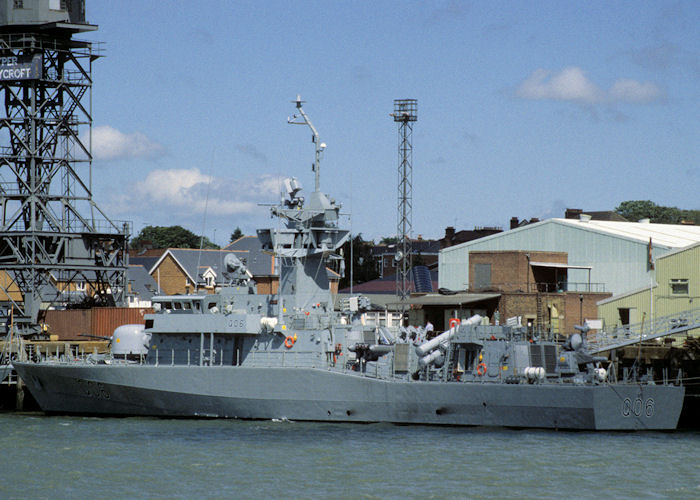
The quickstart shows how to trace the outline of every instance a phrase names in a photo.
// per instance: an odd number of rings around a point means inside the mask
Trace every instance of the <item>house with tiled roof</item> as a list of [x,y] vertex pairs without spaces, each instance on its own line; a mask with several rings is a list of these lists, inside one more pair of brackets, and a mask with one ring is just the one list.
[[[161,294],[171,295],[192,293],[196,291],[214,293],[217,286],[225,285],[231,280],[224,264],[225,255],[232,253],[241,260],[250,272],[260,294],[275,294],[278,290],[278,278],[275,259],[271,253],[263,250],[260,242],[256,236],[243,236],[220,250],[208,250],[171,248],[166,250],[150,268],[149,273],[156,282]],[[332,293],[337,293],[339,275],[327,269]]]
[[[205,291],[212,294],[216,287],[228,283],[230,277],[225,268],[224,261],[226,254],[233,253],[246,264],[249,257],[246,253],[229,250],[192,249],[168,248],[148,272],[156,282],[159,293],[168,295],[192,293],[196,291]],[[267,275],[273,274],[271,268]]]

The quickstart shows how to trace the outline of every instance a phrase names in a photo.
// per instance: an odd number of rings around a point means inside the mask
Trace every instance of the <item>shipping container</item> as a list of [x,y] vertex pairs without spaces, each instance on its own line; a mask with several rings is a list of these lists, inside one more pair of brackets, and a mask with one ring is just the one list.
[[92,317],[91,310],[81,310],[74,309],[70,310],[47,310],[40,313],[39,320],[46,335],[56,335],[59,340],[87,340],[90,338],[85,335],[92,335]]
[[92,309],[92,331],[94,335],[107,336],[111,336],[117,327],[126,324],[145,324],[144,315],[154,312],[152,308],[130,308],[107,307],[103,308],[96,308]]
[[152,308],[124,308],[113,307],[109,308],[97,308],[86,310],[52,310],[42,311],[40,318],[40,323],[45,326],[45,335],[56,335],[59,341],[78,340],[87,340],[92,336],[110,337],[118,326],[126,324],[145,324],[144,315],[153,312]]

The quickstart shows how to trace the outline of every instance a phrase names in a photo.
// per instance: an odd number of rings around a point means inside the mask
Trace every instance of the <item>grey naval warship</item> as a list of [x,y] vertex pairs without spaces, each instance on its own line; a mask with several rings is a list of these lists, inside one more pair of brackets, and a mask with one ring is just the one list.
[[525,331],[518,327],[486,325],[479,316],[451,321],[450,329],[427,341],[422,328],[365,327],[360,320],[370,301],[361,295],[344,300],[340,313],[335,311],[326,268],[342,264],[338,250],[350,235],[339,226],[340,206],[319,189],[319,160],[324,146],[297,98],[298,113],[313,132],[316,147],[315,190],[304,200],[299,183],[293,178],[286,180],[284,201],[270,210],[280,221],[277,228],[257,231],[264,249],[275,254],[279,268],[279,289],[276,295],[259,294],[243,262],[231,253],[225,260],[229,283],[212,294],[194,294],[154,297],[154,313],[146,316],[145,325],[123,325],[113,332],[111,353],[53,357],[46,353],[34,353],[33,360],[13,364],[44,413],[116,416],[204,417],[352,422],[375,422],[604,430],[675,429],[683,404],[684,386],[644,379],[617,380],[603,367],[605,359],[592,356],[586,349],[585,336],[574,332],[565,344],[528,339]]

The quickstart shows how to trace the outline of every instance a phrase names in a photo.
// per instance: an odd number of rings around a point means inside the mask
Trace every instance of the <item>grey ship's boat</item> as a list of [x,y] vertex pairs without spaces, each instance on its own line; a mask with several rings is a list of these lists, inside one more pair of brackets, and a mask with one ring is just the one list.
[[675,429],[682,408],[684,387],[647,380],[613,382],[599,360],[587,353],[581,335],[573,334],[567,344],[528,341],[520,328],[482,325],[478,316],[457,324],[434,339],[415,345],[410,336],[360,324],[359,317],[369,301],[359,296],[346,301],[344,309],[346,320],[334,311],[326,267],[341,258],[334,252],[348,239],[348,233],[338,227],[339,206],[319,190],[319,159],[322,146],[314,129],[297,100],[303,119],[313,130],[316,144],[316,189],[305,201],[295,180],[286,181],[288,197],[283,205],[271,211],[285,222],[285,228],[257,231],[263,246],[278,256],[280,276],[278,295],[258,295],[243,264],[231,254],[225,261],[232,282],[215,294],[154,297],[155,314],[146,316],[146,326],[126,325],[115,330],[112,356],[89,355],[52,360],[40,353],[38,362],[15,362],[15,368],[45,413],[275,419],[591,429]]

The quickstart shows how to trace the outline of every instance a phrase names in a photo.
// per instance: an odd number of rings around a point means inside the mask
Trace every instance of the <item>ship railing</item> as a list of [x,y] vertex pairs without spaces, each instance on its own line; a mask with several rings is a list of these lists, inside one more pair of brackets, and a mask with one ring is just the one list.
[[657,339],[670,335],[683,333],[700,328],[700,308],[689,310],[640,322],[616,327],[609,331],[598,332],[588,337],[591,353],[597,353]]
[[[205,349],[200,354],[200,350],[187,350],[186,365],[176,354],[175,349],[156,349],[149,354],[150,360],[144,355],[110,354],[98,355],[97,351],[92,352],[86,351],[81,347],[64,344],[58,344],[49,349],[29,344],[27,348],[27,357],[32,360],[60,364],[93,364],[105,361],[110,364],[127,364],[148,365],[156,367],[177,366],[186,366],[198,367],[202,366],[215,367],[230,366],[230,359],[240,360],[240,352],[232,359],[230,351]],[[331,364],[332,354],[315,351],[258,351],[252,350],[247,353],[244,364],[250,367],[267,367],[274,366],[290,368],[320,368],[336,372],[347,373],[372,378],[402,378],[394,373],[392,360],[377,362],[367,362],[362,369],[355,371],[342,357]]]

